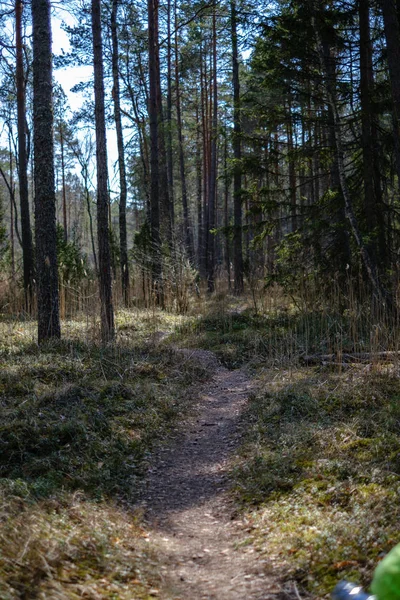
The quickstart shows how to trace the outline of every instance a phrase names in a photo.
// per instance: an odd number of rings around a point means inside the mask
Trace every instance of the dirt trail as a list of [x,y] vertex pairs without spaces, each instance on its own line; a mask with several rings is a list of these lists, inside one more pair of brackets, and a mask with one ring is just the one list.
[[195,416],[183,424],[180,433],[172,446],[160,452],[148,475],[144,499],[151,543],[156,546],[162,562],[163,587],[159,596],[164,600],[196,600],[200,599],[237,600],[260,600],[287,598],[272,575],[268,561],[262,559],[246,541],[245,527],[236,516],[229,492],[228,470],[230,461],[240,441],[240,416],[252,387],[252,382],[243,370],[230,371],[220,366],[212,352],[183,350],[182,354],[199,360],[211,370],[210,381],[202,387]]

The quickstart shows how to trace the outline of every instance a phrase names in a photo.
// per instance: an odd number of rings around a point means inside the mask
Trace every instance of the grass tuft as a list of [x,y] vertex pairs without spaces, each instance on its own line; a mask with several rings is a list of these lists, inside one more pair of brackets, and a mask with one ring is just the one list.
[[[50,343],[39,349],[32,341],[32,324],[0,324],[0,367],[0,519],[2,523],[0,535],[0,597],[5,600],[97,598],[111,599],[150,598],[159,584],[159,564],[151,552],[137,515],[130,508],[137,497],[146,464],[156,444],[162,443],[188,408],[188,389],[208,376],[203,367],[161,345],[157,347],[153,341],[154,325],[146,312],[142,321],[137,313],[133,330],[128,329],[125,312],[125,328],[114,346],[104,349],[96,343],[82,339],[82,323],[69,323],[71,338],[62,342]],[[171,318],[157,315],[157,326],[169,331]]]
[[317,597],[328,597],[337,581],[345,578],[368,586],[374,568],[380,557],[399,541],[398,524],[400,513],[400,380],[397,370],[376,368],[373,373],[358,367],[345,373],[335,374],[325,369],[301,369],[291,372],[268,372],[259,393],[251,398],[245,420],[248,427],[242,455],[235,472],[237,496],[253,527],[253,543],[267,554],[288,578],[294,578],[306,589]]

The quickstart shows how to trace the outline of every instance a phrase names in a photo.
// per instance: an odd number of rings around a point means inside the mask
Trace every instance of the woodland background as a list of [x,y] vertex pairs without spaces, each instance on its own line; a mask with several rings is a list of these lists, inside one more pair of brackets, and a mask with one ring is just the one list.
[[[0,1],[0,521],[0,597],[7,599],[144,599],[162,594],[165,560],[149,542],[147,529],[135,508],[141,483],[158,447],[170,444],[198,400],[197,393],[215,380],[190,350],[212,351],[217,369],[237,369],[253,388],[241,417],[241,447],[227,466],[232,505],[242,524],[242,542],[230,550],[249,549],[268,563],[281,586],[278,597],[328,598],[337,581],[346,578],[368,585],[379,558],[399,542],[400,494],[399,262],[400,242],[400,0],[297,0],[127,1]],[[86,65],[92,75],[74,87],[85,99],[80,109],[70,111],[67,91],[55,82],[52,69]],[[51,26],[56,37],[62,16],[71,51],[52,57]],[[111,168],[106,152],[118,154]],[[116,148],[105,138],[112,132]]]
[[[252,292],[276,285],[295,296],[306,290],[311,302],[330,303],[334,296],[343,305],[351,298],[375,297],[375,307],[395,308],[398,276],[398,198],[400,163],[398,114],[400,98],[398,43],[399,37],[398,8],[393,1],[344,3],[282,2],[149,3],[117,2],[101,4],[102,49],[107,127],[117,132],[119,181],[107,179],[106,204],[110,195],[108,233],[114,294],[124,305],[162,303],[186,311],[189,295],[204,283],[210,293],[216,285],[240,295],[245,283]],[[26,296],[33,293],[35,277],[33,199],[33,116],[31,22],[28,7],[3,3],[2,81],[1,94],[2,141],[1,161],[3,305],[11,306],[22,284]],[[81,309],[99,270],[97,240],[94,81],[88,79],[75,87],[87,98],[78,112],[69,111],[65,91],[54,85],[55,182],[60,290],[63,315]],[[70,53],[54,57],[55,67],[93,64],[92,9],[88,3],[72,1],[62,8],[75,16],[75,26],[63,24],[71,43]]]

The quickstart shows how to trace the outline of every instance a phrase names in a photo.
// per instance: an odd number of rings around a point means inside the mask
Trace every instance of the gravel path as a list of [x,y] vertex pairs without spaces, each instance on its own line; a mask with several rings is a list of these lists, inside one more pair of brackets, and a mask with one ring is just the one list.
[[240,442],[240,417],[253,383],[243,370],[230,371],[220,366],[212,352],[183,350],[181,355],[198,359],[210,369],[210,381],[201,388],[195,417],[183,424],[174,443],[167,449],[161,450],[149,472],[143,500],[152,544],[156,547],[162,564],[163,586],[158,595],[165,600],[198,600],[202,599],[235,600],[261,600],[288,598],[271,573],[268,561],[262,559],[246,541],[248,535],[245,525],[236,514],[230,495],[227,474],[230,462]]

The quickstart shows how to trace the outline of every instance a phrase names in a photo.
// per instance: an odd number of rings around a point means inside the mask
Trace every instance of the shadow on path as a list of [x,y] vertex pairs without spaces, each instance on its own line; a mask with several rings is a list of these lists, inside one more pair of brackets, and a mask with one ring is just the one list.
[[[243,523],[235,518],[234,507],[229,492],[230,484],[227,476],[231,461],[240,442],[240,418],[253,384],[244,370],[229,371],[223,367],[214,365],[215,373],[208,384],[204,384],[200,391],[196,414],[191,420],[184,424],[171,447],[160,451],[159,455],[149,473],[143,499],[150,531],[150,538],[157,547],[163,561],[164,586],[162,592],[162,599],[259,600],[288,598],[271,573],[269,561],[259,555],[247,541]],[[210,358],[210,352],[204,357],[204,351],[195,351],[191,354],[200,361]]]

